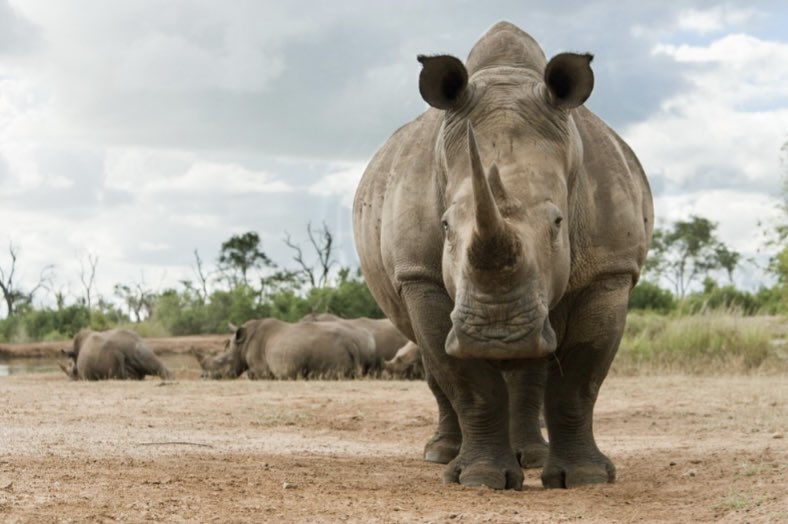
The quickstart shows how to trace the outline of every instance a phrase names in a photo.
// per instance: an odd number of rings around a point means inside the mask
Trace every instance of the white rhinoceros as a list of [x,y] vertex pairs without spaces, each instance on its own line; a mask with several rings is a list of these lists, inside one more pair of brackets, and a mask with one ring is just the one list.
[[375,341],[375,352],[381,361],[385,361],[393,358],[399,349],[408,342],[407,338],[401,333],[396,328],[389,319],[377,319],[365,317],[361,317],[345,319],[330,313],[309,313],[300,320],[302,322],[324,322],[328,321],[344,323],[358,329],[363,329],[369,331],[372,335]]
[[139,335],[129,330],[116,329],[99,332],[83,329],[74,336],[72,350],[61,349],[62,353],[71,359],[67,365],[60,364],[61,369],[73,380],[135,379],[139,380],[144,379],[146,375],[157,375],[165,380],[173,378],[173,374],[158,358]]
[[[629,294],[638,279],[652,235],[653,207],[649,185],[635,154],[621,138],[583,105],[593,89],[592,55],[561,52],[548,62],[538,44],[527,33],[504,21],[491,28],[472,49],[465,65],[453,56],[421,56],[420,94],[431,108],[395,132],[371,160],[357,190],[353,213],[355,240],[366,281],[386,316],[421,348],[429,382],[439,406],[439,428],[424,450],[426,460],[449,463],[444,480],[496,488],[522,488],[522,466],[543,465],[542,482],[547,487],[567,487],[615,480],[615,466],[596,446],[592,429],[593,407],[623,333]],[[538,428],[542,397],[549,440],[549,450]]]
[[375,354],[375,342],[371,332],[342,323],[329,321],[321,322],[288,323],[274,318],[249,320],[240,327],[233,327],[234,333],[224,353],[213,356],[206,355],[196,349],[192,349],[203,370],[202,377],[215,379],[236,378],[246,372],[249,379],[329,379],[352,378],[378,374],[382,365],[380,358]]

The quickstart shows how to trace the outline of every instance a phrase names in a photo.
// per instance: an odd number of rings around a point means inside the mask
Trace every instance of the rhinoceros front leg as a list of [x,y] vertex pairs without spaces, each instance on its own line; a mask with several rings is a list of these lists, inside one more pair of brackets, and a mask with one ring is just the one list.
[[425,460],[436,463],[447,464],[458,455],[462,440],[461,431],[457,415],[449,400],[432,375],[427,373],[427,382],[436,400],[438,407],[438,426],[435,433],[425,446],[424,455]]
[[523,480],[522,471],[509,443],[508,406],[508,396],[505,382],[499,370],[487,361],[460,359],[448,356],[445,351],[445,339],[451,327],[450,315],[453,305],[445,290],[437,285],[410,282],[403,285],[402,293],[418,343],[423,351],[425,369],[448,400],[458,419],[462,440],[458,455],[449,463],[444,473],[444,482],[458,482],[467,486],[485,486],[495,489],[521,489]]
[[578,293],[573,302],[558,307],[566,307],[565,334],[555,357],[549,364],[545,401],[545,415],[549,438],[549,453],[542,475],[542,484],[548,488],[567,488],[587,484],[611,482],[615,481],[615,466],[597,447],[593,433],[593,411],[598,392],[618,348],[624,328],[631,281],[631,275],[621,275],[607,278]]
[[539,468],[544,466],[548,453],[548,445],[542,435],[540,420],[540,416],[542,409],[546,379],[546,361],[541,361],[519,363],[520,367],[505,372],[504,376],[506,380],[509,394],[510,434],[511,444],[520,463],[523,468]]

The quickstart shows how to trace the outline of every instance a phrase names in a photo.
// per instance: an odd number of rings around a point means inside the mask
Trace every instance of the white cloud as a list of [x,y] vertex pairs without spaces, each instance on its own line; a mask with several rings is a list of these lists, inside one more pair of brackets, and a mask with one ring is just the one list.
[[743,9],[727,5],[713,7],[708,9],[689,9],[681,11],[678,16],[677,24],[680,29],[684,30],[693,31],[702,34],[718,31],[734,26],[742,24],[759,15],[757,11],[753,9]]
[[210,162],[196,162],[186,172],[179,176],[166,179],[160,179],[147,185],[146,190],[160,194],[182,194],[197,193],[206,194],[216,197],[223,195],[274,193],[288,192],[294,189],[286,183],[275,179],[269,174],[249,170],[237,164],[222,164]]
[[366,167],[366,163],[359,162],[345,165],[338,169],[329,173],[308,188],[309,193],[324,196],[336,196],[340,197],[342,204],[348,208],[352,207],[356,189]]
[[283,59],[274,47],[267,47],[258,42],[233,40],[237,45],[233,47],[224,46],[218,49],[201,46],[181,35],[168,35],[155,33],[146,35],[128,46],[117,66],[114,78],[114,88],[121,90],[147,90],[186,91],[194,89],[222,89],[232,91],[250,92],[262,90],[281,73],[284,67]]
[[659,196],[655,198],[655,206],[663,212],[658,217],[658,224],[663,226],[675,221],[685,219],[692,215],[702,216],[718,224],[718,235],[732,248],[745,253],[754,254],[762,248],[762,239],[758,229],[763,227],[762,223],[769,223],[777,208],[778,199],[761,193],[727,189],[713,189],[674,195]]
[[762,40],[748,35],[736,34],[722,37],[705,46],[657,45],[653,54],[668,56],[678,63],[699,64],[688,71],[689,89],[663,102],[660,112],[647,120],[629,127],[623,134],[637,153],[647,172],[664,185],[655,203],[657,216],[667,223],[696,214],[718,222],[720,238],[747,256],[754,256],[761,247],[758,223],[765,221],[775,208],[781,171],[780,148],[788,139],[788,44]]
[[107,154],[106,162],[107,186],[114,189],[119,189],[133,192],[143,198],[159,195],[188,195],[199,194],[215,198],[237,194],[253,194],[287,192],[294,190],[291,186],[267,173],[251,170],[234,163],[221,163],[203,160],[191,153],[153,150],[141,148],[111,148]]
[[645,165],[653,172],[661,173],[673,181],[689,183],[702,170],[717,170],[721,175],[732,170],[740,172],[750,181],[776,187],[779,171],[779,150],[788,137],[788,44],[765,41],[745,35],[729,35],[713,42],[708,47],[658,45],[653,53],[666,55],[678,62],[703,62],[703,67],[688,72],[691,88],[665,101],[661,110],[649,120],[629,127],[625,134],[635,146]]

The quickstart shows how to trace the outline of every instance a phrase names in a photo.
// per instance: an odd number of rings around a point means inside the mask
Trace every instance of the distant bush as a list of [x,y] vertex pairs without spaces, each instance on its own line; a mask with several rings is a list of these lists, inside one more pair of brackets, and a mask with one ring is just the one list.
[[309,312],[328,312],[344,318],[355,318],[360,317],[381,318],[385,316],[372,296],[367,285],[362,278],[359,270],[355,275],[351,275],[348,269],[341,271],[338,286],[331,288],[316,288],[311,290],[307,297],[307,301],[309,305]]
[[340,271],[337,286],[315,287],[303,294],[295,289],[281,286],[266,296],[246,284],[240,284],[229,290],[219,290],[212,293],[205,302],[192,288],[187,287],[183,290],[167,289],[159,295],[150,321],[156,323],[173,335],[205,334],[226,332],[230,323],[238,325],[255,318],[274,317],[285,321],[294,322],[311,312],[329,312],[348,319],[362,316],[381,318],[383,315],[358,271],[354,275],[347,268]]
[[646,281],[640,281],[633,289],[630,295],[629,306],[629,310],[640,310],[655,311],[663,313],[667,313],[675,308],[676,302],[673,294],[669,291],[661,288],[656,284]]
[[62,340],[71,338],[81,329],[88,327],[97,330],[103,330],[108,329],[128,319],[116,309],[104,304],[102,308],[89,311],[83,304],[75,304],[56,309],[49,308],[35,309],[28,307],[19,310],[13,316],[0,320],[0,342],[25,342],[47,340]]
[[682,314],[694,315],[708,311],[723,310],[740,312],[746,315],[752,315],[758,313],[762,308],[763,304],[755,294],[739,290],[731,285],[720,287],[712,279],[706,279],[703,292],[691,293],[681,303],[679,307]]
[[760,306],[760,312],[765,314],[778,315],[788,315],[788,284],[781,284],[770,288],[762,287],[756,292],[755,297]]

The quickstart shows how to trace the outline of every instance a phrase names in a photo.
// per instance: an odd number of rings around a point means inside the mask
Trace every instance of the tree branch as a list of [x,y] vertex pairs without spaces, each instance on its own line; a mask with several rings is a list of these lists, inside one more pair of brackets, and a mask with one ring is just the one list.
[[301,267],[301,270],[309,279],[311,287],[315,288],[315,279],[313,267],[307,265],[303,257],[303,251],[299,244],[294,243],[289,232],[285,231],[285,237],[284,241],[286,245],[295,251],[295,254],[292,259]]

